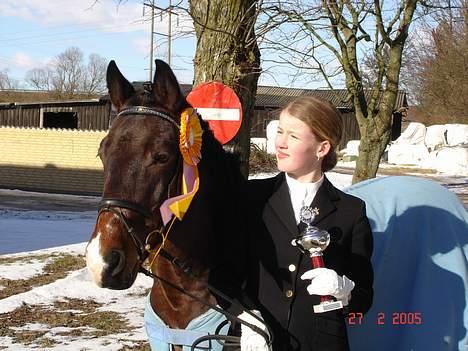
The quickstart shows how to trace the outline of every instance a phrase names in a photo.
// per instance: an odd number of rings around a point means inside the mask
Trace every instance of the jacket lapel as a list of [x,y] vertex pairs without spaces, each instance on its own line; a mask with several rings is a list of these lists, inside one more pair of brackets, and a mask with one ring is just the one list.
[[314,199],[311,204],[311,208],[318,208],[319,212],[312,224],[316,225],[330,214],[336,210],[335,201],[339,200],[339,197],[335,190],[333,186],[325,176],[322,186],[319,189]]
[[[275,189],[271,197],[269,198],[263,214],[264,218],[273,215],[277,216],[287,229],[293,237],[298,235],[298,229],[295,220],[295,218],[290,198],[289,191],[287,184],[285,180],[284,173],[280,173],[277,178],[277,181],[275,185]],[[265,221],[265,224],[268,226],[269,221]],[[272,233],[272,228],[268,228]],[[276,230],[279,228],[273,228]]]

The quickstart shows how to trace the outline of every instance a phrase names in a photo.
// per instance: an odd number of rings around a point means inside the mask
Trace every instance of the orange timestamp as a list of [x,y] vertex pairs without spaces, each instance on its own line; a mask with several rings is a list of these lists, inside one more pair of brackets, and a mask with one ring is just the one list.
[[[423,323],[422,312],[394,312],[388,313],[382,312],[378,312],[375,321],[376,325],[384,325],[388,324],[395,325],[420,325]],[[357,325],[361,325],[363,320],[363,313],[357,312],[348,313],[346,320],[349,326]]]

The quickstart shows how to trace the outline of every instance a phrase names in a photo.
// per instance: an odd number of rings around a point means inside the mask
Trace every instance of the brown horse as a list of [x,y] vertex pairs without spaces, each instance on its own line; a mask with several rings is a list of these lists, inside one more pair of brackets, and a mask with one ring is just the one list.
[[[215,138],[205,122],[200,119],[203,131],[201,157],[198,167],[200,183],[199,189],[182,221],[175,220],[170,229],[163,224],[160,212],[161,205],[166,199],[181,194],[182,158],[179,149],[180,112],[190,106],[185,99],[170,66],[157,59],[154,81],[138,89],[128,82],[118,69],[114,61],[110,62],[107,71],[107,83],[113,107],[117,113],[107,136],[102,140],[98,154],[102,161],[104,169],[103,198],[94,230],[86,250],[87,265],[96,284],[101,287],[116,289],[127,289],[133,284],[142,264],[148,258],[153,262],[151,271],[178,287],[209,303],[226,307],[226,303],[214,295],[207,287],[208,283],[231,296],[237,293],[242,275],[242,215],[240,209],[243,180],[236,157],[226,152]],[[151,307],[166,324],[173,328],[186,328],[190,321],[206,312],[209,308],[176,289],[155,279],[150,295]],[[162,243],[162,236],[168,234],[164,246],[164,255],[153,256]]]

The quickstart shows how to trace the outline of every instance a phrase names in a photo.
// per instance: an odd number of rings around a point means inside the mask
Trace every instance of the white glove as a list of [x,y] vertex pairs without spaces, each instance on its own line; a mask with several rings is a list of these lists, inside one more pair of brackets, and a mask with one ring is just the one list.
[[356,284],[344,275],[341,277],[333,270],[325,268],[315,268],[304,273],[301,277],[302,280],[310,279],[312,280],[310,284],[307,288],[309,295],[330,295],[343,302],[343,306],[347,306],[351,297],[351,292]]
[[[263,336],[256,332],[246,325],[241,324],[241,351],[271,351],[271,348],[267,345],[267,341]],[[237,317],[246,322],[254,325],[258,327],[263,331],[271,338],[271,337],[265,324],[260,321],[246,312],[244,312]],[[251,312],[263,320],[260,312],[256,310],[252,310]]]

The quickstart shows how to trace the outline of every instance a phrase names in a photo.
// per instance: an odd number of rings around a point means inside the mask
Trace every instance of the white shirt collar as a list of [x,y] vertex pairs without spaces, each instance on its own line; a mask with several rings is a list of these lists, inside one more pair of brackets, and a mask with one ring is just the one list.
[[288,187],[292,205],[297,225],[300,223],[300,209],[304,206],[309,206],[313,201],[318,190],[324,181],[324,177],[323,172],[321,178],[317,182],[311,183],[302,183],[292,178],[285,172],[285,176]]

